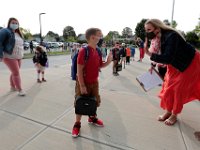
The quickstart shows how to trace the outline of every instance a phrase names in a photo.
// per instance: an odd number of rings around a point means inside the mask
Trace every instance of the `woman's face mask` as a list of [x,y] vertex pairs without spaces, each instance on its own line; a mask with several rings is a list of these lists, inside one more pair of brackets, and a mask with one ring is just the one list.
[[151,40],[156,37],[156,33],[155,35],[154,31],[150,32],[146,32],[146,37]]
[[15,23],[11,23],[9,27],[13,30],[15,30],[19,28],[19,25]]

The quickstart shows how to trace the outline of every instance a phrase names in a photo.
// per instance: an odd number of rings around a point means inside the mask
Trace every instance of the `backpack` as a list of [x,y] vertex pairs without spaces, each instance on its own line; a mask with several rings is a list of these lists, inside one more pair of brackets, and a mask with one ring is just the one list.
[[[76,80],[77,70],[77,63],[78,53],[80,52],[77,52],[72,59],[71,74],[72,80]],[[84,47],[83,47],[85,52],[84,57],[85,63],[86,63],[89,57],[89,50],[88,46]],[[101,52],[99,48],[96,48],[97,51],[99,55],[99,57],[103,57],[102,56]]]

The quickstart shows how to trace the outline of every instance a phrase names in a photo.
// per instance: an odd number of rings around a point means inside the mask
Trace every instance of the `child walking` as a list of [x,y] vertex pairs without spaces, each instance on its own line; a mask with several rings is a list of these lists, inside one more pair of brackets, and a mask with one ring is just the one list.
[[[41,46],[37,46],[35,50],[35,55],[33,57],[33,63],[34,63],[37,70],[37,82],[40,83],[43,81],[43,82],[47,82],[46,81],[44,77],[45,70],[46,64],[48,60],[47,55],[43,48]],[[40,80],[40,74],[42,74],[42,80]]]

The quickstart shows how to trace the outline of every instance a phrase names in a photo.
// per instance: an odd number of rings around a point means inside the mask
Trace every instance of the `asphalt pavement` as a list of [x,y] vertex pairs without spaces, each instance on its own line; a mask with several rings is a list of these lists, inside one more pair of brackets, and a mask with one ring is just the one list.
[[[0,150],[119,150],[200,150],[200,142],[194,137],[194,132],[200,131],[200,105],[199,101],[194,101],[185,105],[183,111],[179,117],[177,123],[173,126],[167,126],[162,122],[157,121],[157,117],[164,112],[159,105],[160,100],[157,96],[161,87],[157,87],[147,92],[142,89],[136,80],[137,76],[147,71],[150,65],[149,57],[145,56],[143,63],[133,61],[123,69],[119,76],[112,76],[112,64],[100,72],[100,93],[102,101],[101,107],[98,110],[98,117],[104,121],[105,127],[96,127],[87,123],[87,116],[83,117],[80,137],[74,138],[70,135],[75,119],[73,103],[74,101],[74,89],[75,83],[71,80],[70,75],[71,65],[69,56],[58,56],[54,57],[50,57],[50,67],[46,69],[46,83],[36,83],[37,74],[31,60],[23,60],[21,75],[23,88],[27,94],[25,97],[19,97],[16,92],[9,92],[9,70],[0,62]],[[138,58],[138,49],[136,55],[136,61]]]

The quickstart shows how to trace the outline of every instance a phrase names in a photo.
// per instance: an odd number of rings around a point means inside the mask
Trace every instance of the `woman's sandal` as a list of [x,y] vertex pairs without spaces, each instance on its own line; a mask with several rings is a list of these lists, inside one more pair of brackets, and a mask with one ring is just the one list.
[[175,115],[171,115],[168,119],[166,119],[164,123],[169,126],[170,126],[174,125],[177,121],[177,117]]
[[161,115],[158,117],[158,121],[164,121],[170,117],[171,115],[171,113],[167,112],[165,114]]

